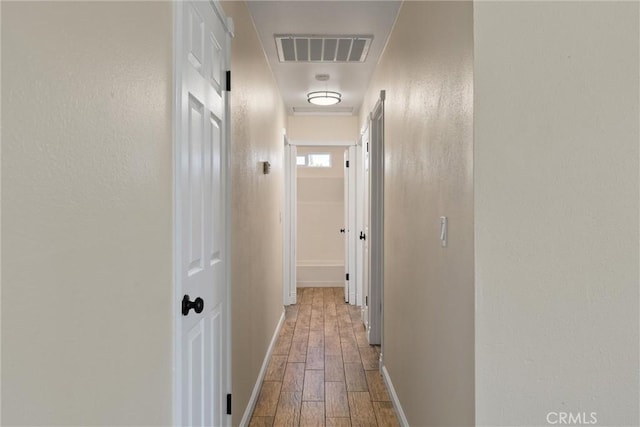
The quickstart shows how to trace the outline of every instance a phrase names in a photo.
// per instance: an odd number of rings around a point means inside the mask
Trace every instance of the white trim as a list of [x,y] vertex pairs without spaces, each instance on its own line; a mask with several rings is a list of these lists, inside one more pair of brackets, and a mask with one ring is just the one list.
[[357,175],[357,160],[356,151],[357,145],[347,148],[350,166],[345,173],[345,179],[348,179],[348,195],[347,199],[348,211],[348,218],[346,218],[346,223],[347,232],[345,236],[348,240],[348,247],[347,270],[350,276],[349,283],[349,303],[352,305],[357,305],[357,285],[358,273],[356,265],[356,247],[359,240],[359,234],[356,226],[357,206],[357,185],[356,181]]
[[297,267],[345,267],[344,259],[338,259],[336,260],[297,260]]
[[293,140],[289,139],[289,145],[296,146],[312,146],[316,147],[329,146],[342,146],[346,147],[356,145],[358,141],[322,141],[300,140]]
[[318,111],[296,111],[294,107],[292,112],[293,116],[354,116],[353,110],[343,111],[324,111],[326,112]]
[[180,257],[180,252],[178,248],[180,223],[180,210],[176,199],[178,194],[179,180],[176,167],[180,159],[179,136],[181,125],[181,115],[180,106],[182,78],[182,70],[181,63],[183,30],[182,19],[182,4],[174,1],[173,6],[174,44],[173,49],[173,98],[172,102],[173,138],[173,157],[172,208],[173,212],[172,235],[172,252],[173,272],[172,276],[173,296],[173,341],[172,345],[173,357],[173,380],[172,401],[173,405],[172,412],[174,426],[182,425],[182,402],[181,387],[182,376],[180,370],[182,365],[180,341],[181,335],[180,321],[181,317],[181,290],[179,273]]
[[364,190],[363,147],[362,145],[363,135],[361,135],[356,146],[356,159],[354,163],[356,178],[356,192],[355,213],[356,217],[355,222],[355,263],[356,305],[361,306],[363,311],[364,300],[363,293],[363,271],[364,265],[363,261],[364,251],[364,241],[360,239],[360,233],[364,231],[363,210],[364,212],[364,198],[363,194]]
[[391,398],[398,419],[402,427],[409,427],[409,424],[401,405],[387,369],[386,370],[386,366],[382,366],[381,370],[384,381]]
[[259,396],[260,391],[271,357],[274,348],[283,324],[285,320],[285,310],[283,310],[268,348],[260,370],[249,401],[239,425],[242,427],[248,426]]
[[297,153],[297,148],[289,144],[288,138],[284,134],[284,196],[283,219],[283,263],[284,273],[283,277],[284,281],[283,286],[283,304],[286,305],[296,304],[297,294],[296,290],[297,276],[297,271],[296,267],[297,259],[297,232],[296,228],[297,220],[297,167],[296,163]]
[[[370,235],[369,213],[370,213],[370,148],[370,118],[367,118],[366,123],[361,138],[362,140],[360,144],[361,152],[360,166],[361,192],[359,205],[361,209],[360,216],[360,229],[365,236]],[[370,286],[370,259],[369,242],[366,240],[360,240],[361,264],[360,272],[361,280],[361,293],[362,297],[361,304],[361,318],[367,332],[369,327],[369,311],[368,304],[365,304],[368,298]]]
[[301,288],[318,287],[338,287],[342,288],[344,287],[344,283],[340,281],[299,281],[297,285]]
[[220,20],[227,34],[234,38],[234,28],[233,21],[225,16],[225,13],[219,1],[210,0],[210,5],[211,3],[213,9]]
[[[225,181],[224,185],[225,197],[225,223],[227,227],[225,234],[225,250],[229,257],[232,255],[232,237],[231,233],[232,213],[232,202],[231,163],[231,97],[229,91],[224,90],[223,94],[225,106],[225,127],[224,131],[225,149],[224,153],[225,165]],[[226,300],[227,320],[226,342],[227,394],[233,394],[233,379],[232,328],[232,273],[231,262],[226,267]],[[231,74],[231,52],[232,48],[231,41],[235,36],[235,26],[232,17],[223,18],[226,16],[222,8],[221,1],[215,0],[216,11],[221,15],[221,20],[226,23],[227,37],[225,37],[225,45],[226,54],[225,56],[226,68]],[[232,422],[232,416],[230,413],[226,419],[230,426]],[[227,74],[225,72],[225,89],[228,84],[226,80]]]
[[370,256],[369,269],[369,321],[368,332],[369,344],[381,344],[381,359],[384,354],[383,328],[384,314],[384,169],[384,110],[385,92],[383,89],[370,117],[369,137],[370,141],[370,188],[369,237],[369,252]]

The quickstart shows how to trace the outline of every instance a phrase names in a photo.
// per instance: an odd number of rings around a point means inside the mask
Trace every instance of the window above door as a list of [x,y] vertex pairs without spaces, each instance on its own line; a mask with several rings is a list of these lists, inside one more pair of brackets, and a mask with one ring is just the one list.
[[332,166],[332,157],[331,153],[308,153],[310,154],[297,155],[296,163],[298,167],[329,168]]

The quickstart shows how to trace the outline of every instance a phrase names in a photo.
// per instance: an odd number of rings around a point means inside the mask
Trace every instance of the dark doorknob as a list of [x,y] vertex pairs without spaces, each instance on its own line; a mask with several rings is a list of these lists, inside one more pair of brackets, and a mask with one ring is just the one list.
[[341,228],[340,230],[341,231],[339,232],[344,234],[345,232],[345,228]]
[[361,230],[359,237],[360,240],[366,240],[366,236]]
[[182,302],[182,315],[187,316],[192,308],[197,313],[202,313],[204,306],[204,302],[202,298],[198,297],[193,301],[190,301],[189,295],[184,295]]

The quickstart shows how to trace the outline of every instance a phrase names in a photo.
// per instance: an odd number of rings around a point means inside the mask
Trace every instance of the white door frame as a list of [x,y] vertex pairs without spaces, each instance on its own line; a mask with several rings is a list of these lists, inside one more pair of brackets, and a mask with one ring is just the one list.
[[[184,36],[186,38],[188,29],[184,28],[183,21],[184,14],[183,1],[173,1],[173,26],[174,30],[173,41],[173,110],[172,114],[173,128],[173,222],[172,226],[173,300],[173,383],[172,398],[173,404],[172,413],[174,426],[182,426],[182,346],[181,328],[183,291],[181,280],[181,241],[182,237],[181,218],[181,187],[180,176],[182,169],[182,163],[180,142],[182,133],[182,107],[181,102],[183,78],[182,61]],[[221,141],[225,146],[225,157],[221,167],[226,168],[227,178],[221,191],[225,193],[223,210],[228,222],[231,217],[231,182],[229,174],[230,168],[230,116],[229,93],[223,89],[222,94],[225,105],[225,130]],[[231,394],[232,377],[231,330],[231,269],[227,268],[224,286],[226,287],[226,325],[224,346],[227,360],[225,382],[226,393]],[[225,57],[226,69],[230,70],[231,39],[234,35],[234,25],[232,19],[226,17],[221,5],[217,0],[209,0],[215,13],[220,19],[228,36],[225,41]],[[230,255],[231,239],[230,226],[224,227],[224,251]],[[231,415],[226,416],[227,425],[231,425]]]
[[[285,137],[285,161],[284,165],[285,171],[285,211],[283,228],[290,234],[290,239],[284,238],[283,245],[284,269],[290,268],[288,282],[285,274],[285,283],[283,287],[287,289],[287,282],[295,291],[297,284],[296,279],[297,257],[296,249],[297,235],[297,185],[296,180],[297,176],[296,153],[296,147],[354,147],[357,141],[322,141],[292,140]],[[287,299],[287,293],[292,294],[285,289],[284,304],[288,305],[287,301],[291,301],[291,298]],[[287,163],[287,151],[289,150],[289,160]],[[289,208],[291,213],[288,216],[286,213]]]
[[362,238],[360,245],[362,254],[361,259],[362,266],[361,272],[363,303],[361,307],[362,320],[368,337],[369,323],[369,312],[370,272],[370,241],[368,240],[370,232],[370,211],[371,207],[370,184],[370,116],[366,121],[366,125],[362,133],[362,149],[361,178],[362,196],[361,213],[362,229],[361,227]]
[[357,190],[356,173],[357,169],[356,152],[357,145],[351,145],[346,150],[350,163],[344,178],[348,180],[348,195],[347,199],[348,213],[346,220],[346,235],[348,243],[348,253],[346,254],[345,264],[349,272],[349,297],[348,302],[352,305],[357,305],[357,284],[358,278],[356,248],[358,240],[358,232],[356,224],[357,210]]
[[349,303],[353,300],[350,299],[350,282],[355,279],[352,274],[350,277],[350,268],[349,261],[351,257],[350,248],[350,240],[349,211],[350,194],[349,171],[349,151],[347,147],[343,153],[343,229],[340,230],[343,234],[344,264],[344,301]]
[[[369,320],[368,333],[369,343],[382,345],[384,280],[384,111],[385,91],[381,90],[379,99],[370,116],[370,185],[371,195],[369,215],[370,219],[369,248],[370,257],[369,268],[370,273],[369,278],[370,287],[369,292]],[[380,357],[382,362],[382,352]]]
[[285,306],[297,303],[297,272],[296,268],[297,262],[297,211],[296,207],[297,199],[297,170],[296,166],[297,148],[295,145],[291,145],[285,133],[284,138],[284,181],[283,234],[283,243],[284,283],[283,290],[284,294],[283,299]]
[[368,125],[360,136],[356,148],[355,175],[356,173],[356,201],[355,205],[356,213],[356,220],[355,229],[358,236],[356,243],[356,264],[355,268],[356,274],[356,305],[361,307],[362,319],[364,324],[365,301],[364,298],[365,291],[364,286],[364,245],[365,241],[361,237],[365,234],[364,225],[364,215],[366,214],[364,193],[365,189],[365,173],[364,164],[366,152],[366,144],[368,144]]

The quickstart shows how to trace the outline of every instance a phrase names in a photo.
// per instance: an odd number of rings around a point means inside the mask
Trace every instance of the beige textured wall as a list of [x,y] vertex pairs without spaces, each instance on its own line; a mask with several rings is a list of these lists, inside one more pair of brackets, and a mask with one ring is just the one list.
[[40,2],[2,2],[2,250],[2,424],[9,425],[166,425],[172,423],[172,252],[171,248],[172,182],[172,7],[168,2]]
[[478,2],[475,6],[475,183],[477,330],[477,419],[480,426],[547,425],[547,412],[571,412],[575,415],[595,412],[598,426],[637,426],[639,422],[638,289],[639,229],[638,220],[639,168],[639,6],[637,2]]
[[358,129],[358,116],[288,116],[287,121],[287,135],[290,140],[295,141],[301,141],[311,143],[342,142],[352,142],[357,140],[359,134]]
[[[232,81],[231,104],[232,132],[231,136],[232,202],[232,313],[233,413],[233,424],[238,425],[246,407],[268,347],[283,309],[283,292],[282,225],[280,221],[283,199],[283,158],[284,152],[283,133],[286,123],[284,107],[254,28],[248,9],[244,2],[229,1],[223,3],[224,10],[235,22],[235,37],[232,41]],[[271,162],[271,174],[262,175],[262,160]]]
[[[473,11],[471,2],[446,2],[405,2],[369,89],[361,114],[361,121],[372,110],[381,89],[386,90],[385,119],[385,226],[384,353],[385,363],[410,425],[421,426],[461,426],[474,424],[474,306],[472,108]],[[449,217],[449,240],[447,248],[440,248],[439,233],[440,215]]]
[[[315,285],[306,282],[331,282],[323,284],[338,286],[344,282],[344,235],[338,231],[344,227],[344,157],[345,147],[297,147],[298,155],[313,153],[330,153],[332,157],[332,168],[319,168],[297,167],[297,243],[298,283],[304,282],[311,286]],[[314,268],[303,268],[302,266],[318,266]]]

